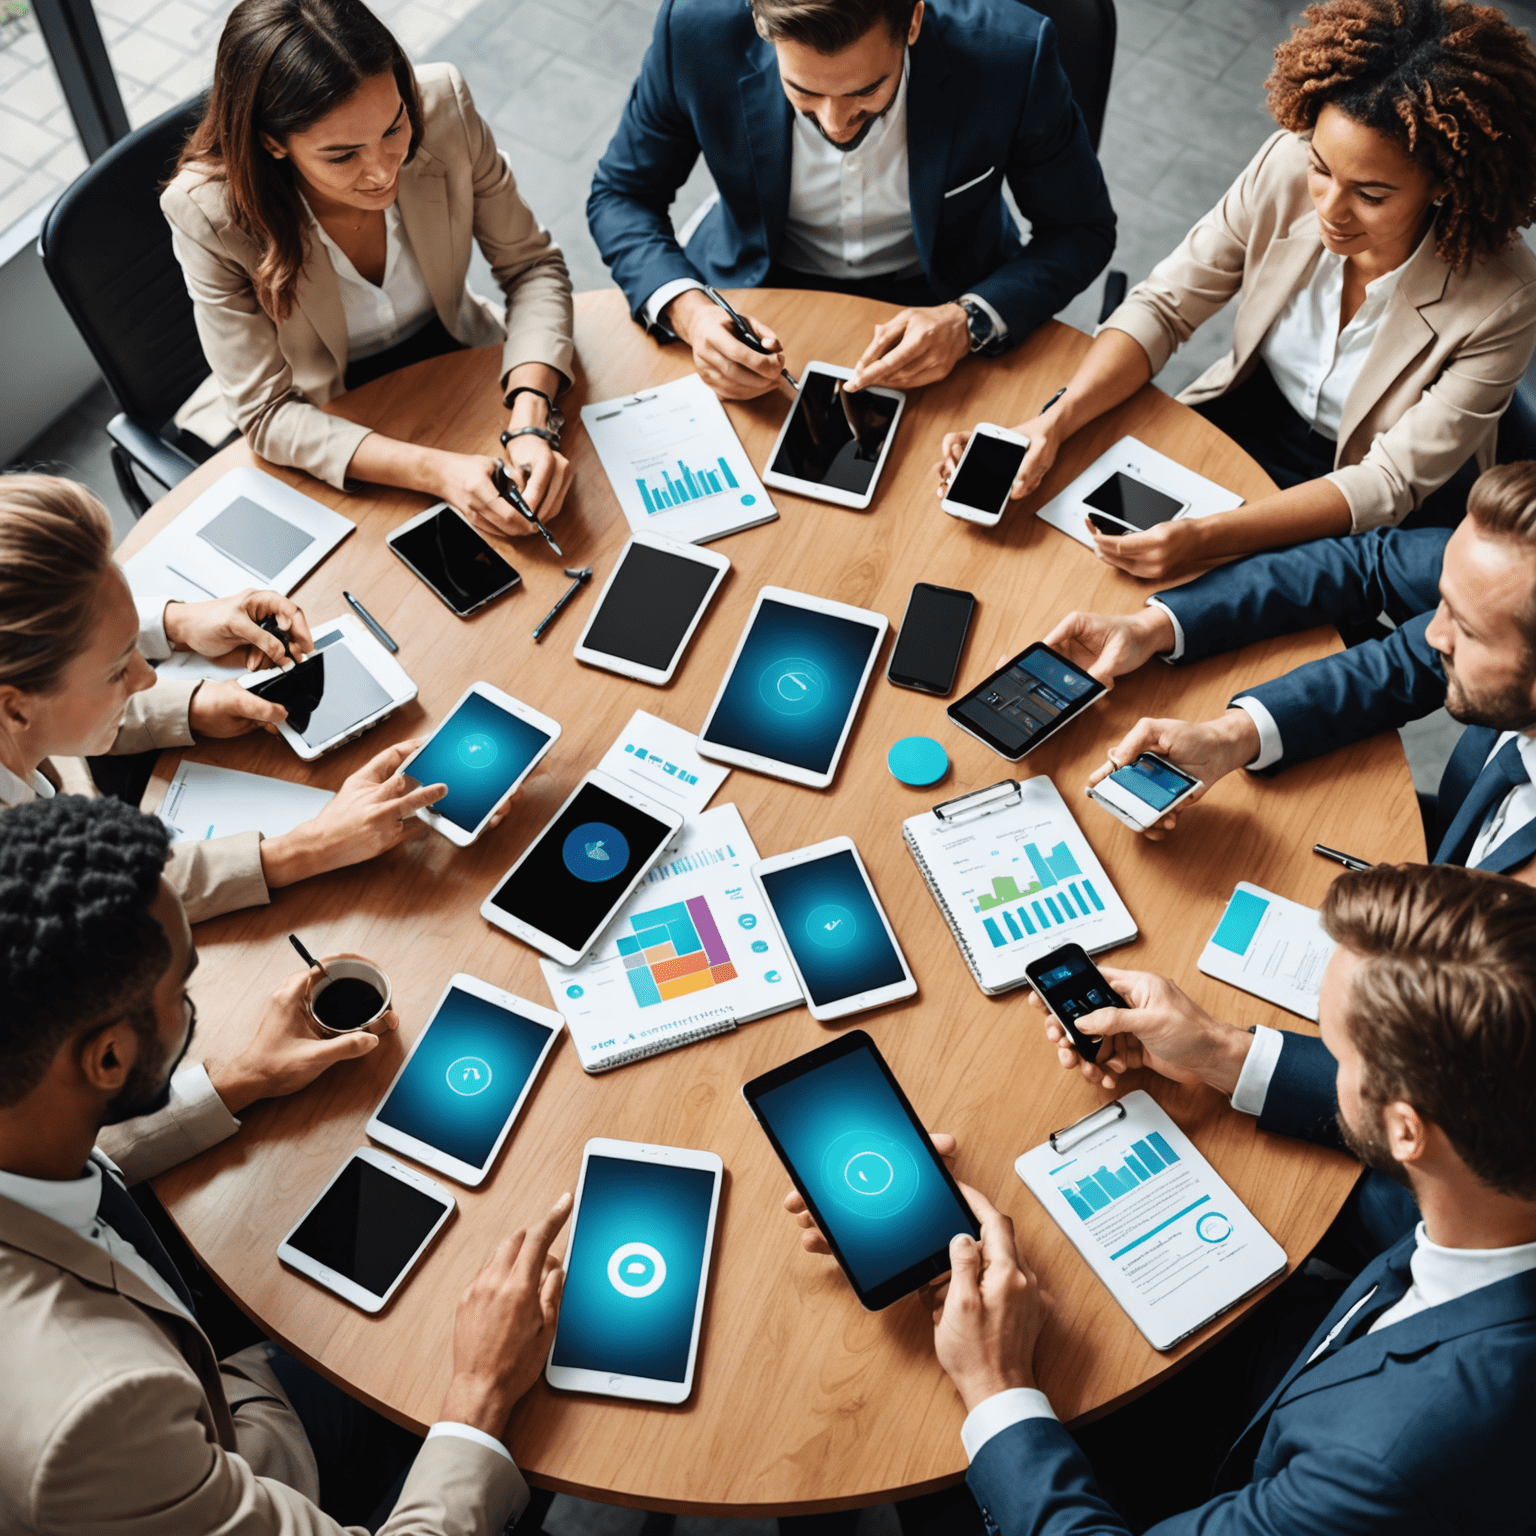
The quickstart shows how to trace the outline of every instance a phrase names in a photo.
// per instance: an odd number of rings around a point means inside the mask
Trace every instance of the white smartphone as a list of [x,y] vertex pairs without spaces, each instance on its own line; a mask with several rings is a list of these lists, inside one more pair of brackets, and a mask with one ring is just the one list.
[[462,515],[444,502],[418,513],[385,536],[385,542],[401,560],[456,616],[469,616],[521,582],[519,574]]
[[868,509],[896,432],[906,398],[903,392],[876,386],[849,393],[842,387],[854,370],[815,361],[806,364],[795,399],[774,443],[763,478],[764,484],[853,509]]
[[989,422],[979,422],[972,429],[967,444],[941,504],[942,510],[955,517],[988,526],[996,525],[1007,507],[1011,487],[1030,445],[1030,439]]
[[824,1023],[915,995],[917,984],[853,841],[845,836],[756,862],[751,871],[782,937],[812,1017]]
[[289,713],[277,730],[302,759],[309,761],[357,737],[417,696],[417,685],[382,645],[355,618],[345,616],[315,627],[315,650],[300,662],[245,675],[239,679],[241,687],[283,706]]
[[433,805],[416,811],[418,817],[460,847],[475,843],[501,805],[516,791],[562,733],[559,723],[485,681],[470,684],[426,743],[400,769],[421,784],[447,783],[448,794]]
[[454,975],[366,1128],[368,1136],[467,1186],[480,1186],[498,1155],[565,1023],[561,1015],[467,974]]
[[366,1147],[358,1148],[277,1247],[279,1260],[366,1312],[377,1313],[387,1304],[456,1208],[455,1197],[441,1185],[382,1152]]
[[626,544],[575,647],[574,657],[581,662],[659,686],[669,682],[691,637],[732,562],[725,555],[649,532],[635,533]]
[[654,802],[598,770],[591,771],[580,783],[481,905],[481,916],[565,966],[578,965],[632,892],[683,829],[681,814]]
[[812,787],[825,788],[831,783],[889,624],[885,615],[774,586],[762,587],[698,737],[701,755]]
[[565,1279],[558,1323],[545,1374],[551,1387],[659,1403],[682,1404],[691,1394],[723,1169],[722,1158],[711,1152],[594,1138],[585,1145],[565,1261]]
[[1136,830],[1144,831],[1152,827],[1164,816],[1176,810],[1204,787],[1203,782],[1189,775],[1168,760],[1155,754],[1143,752],[1131,763],[1113,772],[1087,791],[1092,799],[1116,818]]

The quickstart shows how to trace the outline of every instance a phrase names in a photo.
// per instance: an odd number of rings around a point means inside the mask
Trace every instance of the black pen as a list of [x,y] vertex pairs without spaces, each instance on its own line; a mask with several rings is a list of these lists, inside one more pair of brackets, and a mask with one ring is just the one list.
[[[742,343],[762,355],[772,355],[748,321],[736,312],[726,299],[713,287],[705,285],[703,289],[707,297],[725,312],[730,319],[737,336]],[[799,390],[798,382],[786,367],[782,367],[781,375],[794,389]]]
[[556,555],[563,557],[563,552],[523,496],[517,484],[513,481],[504,464],[498,463],[493,472],[493,482],[499,494],[523,517],[535,528]]
[[1341,865],[1346,869],[1355,872],[1363,872],[1374,867],[1373,863],[1319,843],[1313,845],[1313,853]]
[[533,631],[532,636],[536,643],[541,641],[544,631],[563,610],[577,592],[593,575],[592,567],[586,568],[565,568],[565,574],[573,579],[571,585]]
[[1043,415],[1048,411],[1064,396],[1067,391],[1068,386],[1063,386],[1057,390],[1037,413],[1037,415]]
[[373,634],[391,653],[398,653],[400,647],[387,632],[356,597],[348,591],[343,591],[344,598]]

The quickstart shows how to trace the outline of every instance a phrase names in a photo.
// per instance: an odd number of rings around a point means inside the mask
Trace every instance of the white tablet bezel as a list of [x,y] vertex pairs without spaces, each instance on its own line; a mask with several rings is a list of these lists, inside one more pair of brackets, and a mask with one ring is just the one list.
[[[597,769],[585,775],[507,870],[481,904],[480,914],[485,920],[531,946],[568,968],[581,962],[650,870],[663,857],[685,823],[681,814],[650,799]],[[670,827],[669,835],[661,840],[652,855],[635,871],[579,950],[573,950],[539,929],[505,911],[493,902],[496,894],[522,865],[584,788],[591,784]]]
[[[647,531],[633,533],[621,551],[574,648],[574,657],[579,662],[657,686],[669,683],[697,628],[731,565],[729,558],[724,554]],[[634,545],[642,545],[675,557],[715,568],[715,575],[697,608],[667,667],[663,670],[642,665],[612,654],[587,647],[586,641],[631,549]]]
[[[352,616],[344,615],[311,627],[317,637],[338,629],[359,662],[390,696],[387,703],[340,734],[315,747],[311,746],[284,721],[276,729],[302,760],[311,761],[358,737],[417,696],[418,687],[390,653]],[[250,690],[299,664],[290,662],[285,667],[274,667],[241,676],[239,685]]]
[[519,774],[507,791],[490,809],[475,828],[467,830],[426,806],[416,811],[417,817],[461,848],[474,843],[548,753],[560,736],[562,728],[556,721],[487,682],[477,680],[464,690],[419,750],[401,765],[399,772],[409,773],[412,765],[431,745],[436,736],[469,697],[476,694],[487,699],[505,713],[547,733],[548,739]]
[[[438,502],[390,530],[385,536],[385,543],[407,569],[431,591],[455,617],[467,619],[489,604],[521,584],[521,575],[501,551],[495,549],[463,514],[446,502]],[[459,519],[499,557],[504,561],[511,572],[511,579],[505,586],[489,595],[470,608],[461,610],[454,606],[447,597],[412,561],[395,542],[396,537],[411,531],[445,512]]]
[[[277,1253],[280,1262],[303,1274],[365,1312],[376,1313],[386,1306],[405,1279],[414,1269],[456,1208],[455,1197],[444,1187],[386,1154],[370,1147],[356,1148],[291,1227],[278,1246]],[[289,1244],[292,1238],[354,1158],[366,1161],[401,1182],[429,1194],[443,1204],[439,1217],[383,1295],[369,1291]]]
[[592,1138],[585,1145],[565,1256],[567,1263],[579,1222],[589,1161],[593,1156],[686,1168],[706,1169],[715,1175],[703,1253],[685,1377],[682,1383],[553,1365],[554,1341],[546,1363],[545,1378],[552,1388],[659,1403],[680,1404],[691,1394],[708,1284],[724,1164],[718,1154],[700,1150],[655,1146],[606,1138]]
[[988,436],[1028,450],[1030,443],[1029,438],[989,422],[978,422],[973,426],[965,449],[946,490],[946,496],[941,502],[941,511],[958,519],[989,527],[997,526],[1010,502],[1006,491],[1002,505],[993,513],[986,513],[969,504],[951,500],[947,492],[958,480],[978,436]]
[[903,391],[873,385],[865,392],[896,401],[896,407],[867,489],[864,493],[858,494],[832,488],[775,471],[772,467],[778,457],[783,441],[799,407],[802,394],[811,376],[818,372],[846,381],[854,377],[854,369],[813,360],[805,365],[794,401],[785,417],[765,462],[765,468],[761,477],[765,485],[856,510],[865,510],[871,505],[904,410],[906,395]]
[[[827,788],[832,782],[890,626],[885,614],[774,586],[761,587],[697,737],[700,756],[750,769],[808,787]],[[818,772],[707,740],[708,732],[763,605],[768,600],[857,622],[876,629],[876,635],[844,721],[843,728],[826,771]]]
[[[852,838],[838,836],[807,847],[757,861],[751,868],[752,876],[782,942],[790,965],[812,1017],[821,1022],[828,1022],[913,996],[917,990],[916,980],[867,869]],[[815,861],[843,851],[850,851],[890,942],[902,966],[905,980],[842,998],[828,1004],[816,1004],[762,876]]]
[[[419,1032],[401,1066],[371,1114],[365,1132],[371,1138],[473,1189],[483,1182],[501,1150],[566,1023],[562,1015],[466,973],[457,973],[449,981],[433,1008],[425,1027]],[[449,994],[456,989],[487,1001],[506,1012],[523,1015],[533,1022],[552,1030],[482,1165],[469,1164],[378,1119],[378,1114],[409,1067],[411,1060],[428,1035]]]

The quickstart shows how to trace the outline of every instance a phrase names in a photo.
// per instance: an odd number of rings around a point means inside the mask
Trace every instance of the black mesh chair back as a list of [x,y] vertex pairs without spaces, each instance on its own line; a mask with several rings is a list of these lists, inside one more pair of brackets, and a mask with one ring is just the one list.
[[1117,35],[1117,19],[1113,0],[1024,0],[1030,7],[1054,22],[1060,59],[1077,103],[1084,117],[1092,146],[1097,151],[1101,137],[1112,71]]

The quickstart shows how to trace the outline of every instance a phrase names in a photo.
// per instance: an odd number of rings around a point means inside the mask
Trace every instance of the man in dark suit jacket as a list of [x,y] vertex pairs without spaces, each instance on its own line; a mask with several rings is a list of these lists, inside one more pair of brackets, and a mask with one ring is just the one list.
[[[1112,253],[1115,221],[1102,175],[1058,58],[1051,23],[1013,0],[663,0],[649,51],[616,134],[598,167],[588,202],[589,228],[637,320],[664,341],[679,335],[692,347],[700,373],[726,398],[747,398],[772,388],[785,361],[776,337],[760,325],[767,356],[742,345],[700,286],[828,288],[905,305],[860,358],[856,383],[911,387],[943,378],[969,350],[995,354],[1019,342],[1088,285]],[[702,152],[720,195],[682,248],[667,209]],[[1001,196],[1005,180],[1032,228],[1027,249]]]
[[[1237,767],[1273,772],[1445,708],[1467,726],[1441,779],[1429,847],[1432,859],[1536,879],[1536,516],[1536,462],[1499,465],[1479,477],[1469,498],[1467,517],[1455,531],[1382,529],[1360,536],[1314,542],[1244,560],[1157,595],[1136,615],[1069,614],[1046,638],[1108,685],[1156,654],[1182,664],[1230,649],[1235,636],[1248,643],[1327,622],[1342,628],[1385,614],[1398,626],[1387,639],[1368,641],[1244,691],[1220,718],[1202,723],[1144,719],[1114,748],[1092,783],[1145,750],[1168,756],[1210,786]],[[1162,837],[1176,822],[1170,815],[1149,836]]]

